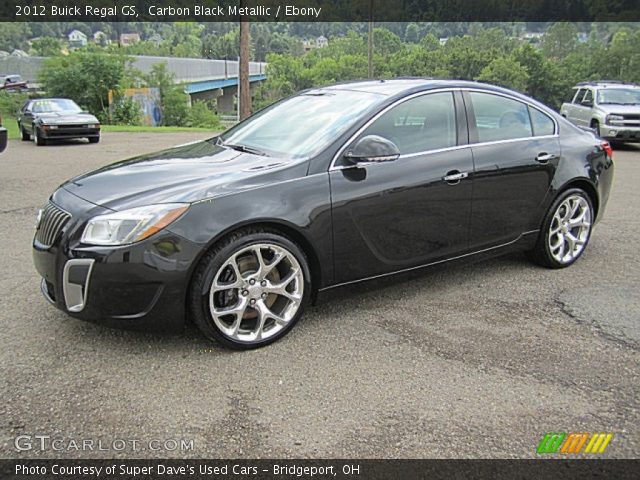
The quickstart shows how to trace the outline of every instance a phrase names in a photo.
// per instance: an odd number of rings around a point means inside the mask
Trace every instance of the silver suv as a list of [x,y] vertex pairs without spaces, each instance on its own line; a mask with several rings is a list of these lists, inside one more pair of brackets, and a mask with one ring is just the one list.
[[600,137],[615,142],[640,142],[640,86],[616,81],[601,81],[597,82],[584,82],[577,84],[574,88],[574,94],[571,101],[563,104],[560,111],[561,115],[580,127],[593,129]]

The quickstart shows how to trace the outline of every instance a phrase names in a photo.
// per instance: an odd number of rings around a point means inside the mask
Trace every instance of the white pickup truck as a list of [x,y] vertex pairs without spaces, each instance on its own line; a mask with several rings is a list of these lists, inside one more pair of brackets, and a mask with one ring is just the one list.
[[593,129],[599,136],[612,142],[640,142],[640,86],[616,81],[600,81],[598,82],[582,82],[574,87],[574,94],[571,101],[563,104],[560,110],[561,115],[580,127]]

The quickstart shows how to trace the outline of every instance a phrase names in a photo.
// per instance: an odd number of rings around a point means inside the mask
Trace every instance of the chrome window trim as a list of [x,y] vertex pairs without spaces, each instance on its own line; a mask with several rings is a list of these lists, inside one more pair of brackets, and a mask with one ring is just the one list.
[[[93,259],[71,259],[66,262],[63,271],[63,294],[66,308],[70,312],[77,313],[82,311],[86,304],[92,270],[95,260]],[[84,287],[69,282],[69,271],[71,267],[80,265],[89,266]],[[77,293],[79,289],[81,293]]]
[[[554,124],[554,134],[550,135],[523,137],[511,139],[472,143],[437,149],[434,149],[400,155],[398,159],[408,158],[480,146],[518,142],[528,140],[551,138],[555,138],[559,137],[559,125],[557,119],[532,103],[504,93],[485,90],[480,88],[466,87],[449,87],[418,92],[402,98],[386,107],[372,118],[352,135],[342,146],[334,156],[328,170],[329,172],[339,170],[354,168],[357,165],[340,165],[336,166],[336,162],[340,159],[347,147],[366,129],[381,116],[389,110],[404,102],[417,97],[434,93],[451,92],[459,91],[462,92],[477,92],[500,96],[522,103],[537,110],[551,119]],[[359,166],[375,165],[376,162],[358,163]]]

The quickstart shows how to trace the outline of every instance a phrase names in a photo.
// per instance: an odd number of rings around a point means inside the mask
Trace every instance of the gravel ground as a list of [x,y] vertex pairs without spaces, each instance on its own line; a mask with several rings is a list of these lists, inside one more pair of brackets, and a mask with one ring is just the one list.
[[[75,143],[40,148],[14,140],[0,157],[0,256],[3,273],[0,279],[0,458],[221,457],[225,458],[294,457],[360,458],[397,457],[534,457],[539,439],[548,431],[615,432],[605,457],[639,457],[640,453],[639,413],[640,269],[637,238],[640,231],[640,148],[630,146],[615,152],[616,178],[609,206],[582,259],[568,270],[552,271],[532,266],[519,254],[472,265],[449,267],[334,291],[309,312],[286,338],[267,348],[249,352],[231,352],[208,343],[192,326],[176,337],[112,330],[73,319],[45,303],[29,251],[36,211],[55,187],[68,177],[129,156],[201,138],[204,134],[110,134],[98,145]],[[65,451],[35,449],[17,453],[13,439],[21,435],[46,435],[62,440]],[[72,441],[99,440],[110,451],[74,450]],[[171,439],[193,441],[193,450],[172,449]],[[118,438],[128,443],[124,451],[114,451]],[[149,441],[158,440],[163,448],[152,452]]]

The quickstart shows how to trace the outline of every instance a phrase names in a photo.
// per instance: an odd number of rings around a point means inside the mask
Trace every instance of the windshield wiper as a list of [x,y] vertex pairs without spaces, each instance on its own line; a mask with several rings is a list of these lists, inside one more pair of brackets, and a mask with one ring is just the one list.
[[246,153],[250,153],[256,155],[268,157],[269,155],[262,151],[258,149],[244,145],[238,144],[229,144],[222,142],[220,145],[224,147],[232,148],[232,149]]

